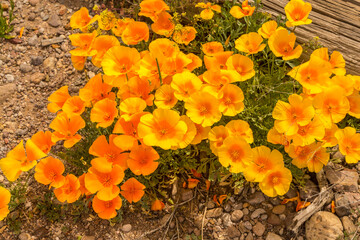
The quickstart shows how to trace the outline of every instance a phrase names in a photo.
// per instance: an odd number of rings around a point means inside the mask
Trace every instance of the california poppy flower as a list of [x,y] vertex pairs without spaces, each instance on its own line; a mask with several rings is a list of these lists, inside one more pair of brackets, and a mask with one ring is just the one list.
[[48,98],[49,103],[50,102],[47,106],[47,108],[50,112],[55,113],[60,110],[62,109],[62,107],[66,101],[67,99],[71,97],[68,91],[68,86],[64,86],[59,89],[51,94]]
[[65,177],[65,181],[63,185],[60,187],[54,190],[55,195],[57,199],[61,202],[63,202],[67,201],[67,203],[71,203],[75,202],[79,198],[81,194],[80,187],[80,183],[77,177],[72,174],[70,174]]
[[226,70],[227,68],[226,61],[232,56],[233,52],[231,51],[224,51],[216,53],[215,53],[210,56],[205,55],[204,57],[204,61],[205,65],[208,70]]
[[85,56],[79,56],[71,55],[71,61],[73,65],[73,66],[76,70],[81,71],[84,69],[87,57]]
[[201,18],[205,20],[209,20],[213,18],[214,14],[213,10],[219,13],[221,13],[221,7],[218,5],[213,4],[209,2],[207,3],[200,2],[195,5],[195,7],[199,7],[205,9],[201,11],[200,16]]
[[186,70],[186,66],[192,62],[192,60],[187,57],[187,55],[182,52],[180,52],[173,58],[169,58],[162,62],[160,68],[162,76],[164,75],[163,79],[163,83],[166,84],[170,84],[172,80],[172,76],[177,73],[180,73]]
[[312,143],[316,141],[314,140],[319,140],[323,138],[325,134],[325,128],[322,122],[319,117],[315,115],[311,122],[306,125],[302,126],[299,126],[297,133],[289,137],[292,141],[294,145],[298,145],[302,146],[311,144]]
[[167,59],[170,58],[174,58],[180,51],[179,46],[174,42],[166,38],[158,38],[150,43],[149,46],[149,50],[152,56],[160,62],[162,62]]
[[312,9],[312,8],[311,4],[302,0],[290,0],[290,2],[286,5],[284,9],[285,9],[286,16],[288,20],[286,23],[286,26],[289,27],[307,24],[311,24],[312,20],[308,19],[309,14]]
[[187,45],[192,41],[195,39],[196,35],[197,32],[195,28],[190,26],[185,26],[175,30],[172,38],[173,38],[174,41],[179,44],[183,44]]
[[251,161],[253,157],[253,153],[250,146],[242,137],[235,136],[233,137],[227,137],[224,141],[222,146],[218,150],[219,162],[225,167],[231,166],[230,167],[229,171],[233,173],[239,173],[244,171]]
[[87,196],[91,195],[92,193],[86,189],[85,182],[85,177],[86,173],[83,173],[78,179],[80,183],[80,188],[81,194],[83,194]]
[[166,84],[164,84],[157,89],[155,93],[155,98],[154,102],[157,107],[160,108],[166,109],[170,109],[175,106],[178,101],[178,99],[174,96],[175,91],[170,85]]
[[111,47],[116,46],[120,46],[120,43],[116,37],[108,35],[103,35],[96,37],[92,46],[92,49],[96,50],[96,54],[91,58],[92,63],[97,67],[101,68],[101,63],[104,55]]
[[255,75],[254,65],[252,60],[248,57],[240,54],[234,54],[227,59],[226,64],[228,70],[234,70],[238,73],[240,74],[240,78],[236,81],[245,81],[251,78]]
[[88,9],[86,7],[82,7],[81,9],[72,14],[72,15],[70,19],[70,27],[74,29],[78,28],[83,32],[87,32],[87,27],[98,19],[99,16],[97,15],[92,18],[89,15]]
[[157,168],[159,163],[155,161],[160,158],[160,157],[156,150],[151,147],[143,145],[137,145],[132,148],[127,161],[129,167],[132,172],[136,175],[148,175],[154,172]]
[[70,117],[74,115],[81,115],[85,110],[85,105],[84,103],[79,96],[74,96],[67,99],[62,107],[63,112],[64,112]]
[[155,95],[151,94],[152,88],[152,87],[148,79],[144,77],[142,78],[138,76],[134,76],[129,79],[127,83],[123,88],[118,90],[118,94],[117,94],[120,99],[125,99],[131,97],[136,97],[140,98],[144,100],[148,106],[152,106],[153,104],[154,96]]
[[299,44],[295,49],[294,47],[296,39],[296,37],[294,33],[288,33],[288,30],[282,28],[275,31],[269,39],[268,44],[271,50],[277,58],[278,57],[282,57],[283,60],[289,60],[299,58],[302,52],[302,48]]
[[311,172],[319,173],[323,166],[326,166],[330,158],[330,154],[328,153],[326,148],[324,148],[320,142],[317,142],[313,149],[315,149],[307,163],[308,170]]
[[11,196],[10,191],[1,186],[0,187],[0,221],[1,221],[8,215],[10,211],[9,210],[8,205],[10,202]]
[[230,14],[234,17],[238,19],[242,18],[246,16],[250,16],[254,13],[255,7],[252,7],[248,5],[248,0],[246,0],[242,3],[242,7],[241,8],[238,6],[233,6],[230,10]]
[[209,42],[202,44],[202,50],[205,55],[212,56],[217,53],[225,51],[224,50],[223,46],[220,42],[214,41],[213,42]]
[[[90,168],[85,176],[85,187],[92,193],[97,193],[97,197],[101,200],[108,201],[112,199],[118,195],[120,190],[117,185],[121,183],[124,177],[124,171],[121,167],[117,165],[113,165],[113,168],[108,171],[101,172],[94,166]],[[105,169],[100,169],[103,170]]]
[[261,146],[252,149],[253,153],[253,157],[249,164],[244,172],[244,177],[245,175],[246,180],[254,182],[262,182],[267,172],[280,168],[284,167],[283,156],[277,149],[271,151],[271,149],[265,146]]
[[200,181],[201,180],[190,178],[187,180],[187,184],[186,182],[184,182],[183,187],[185,188],[192,189],[196,187]]
[[79,90],[79,97],[80,97],[82,101],[84,101],[86,106],[90,106],[100,100],[105,99],[103,98],[108,98],[112,100],[115,100],[115,93],[111,92],[112,86],[103,82],[101,74],[101,72],[90,79],[88,81],[84,87]]
[[249,32],[251,33],[241,35],[235,42],[235,48],[241,52],[243,52],[247,54],[247,55],[251,54],[255,54],[263,50],[266,46],[266,44],[262,44],[263,40],[261,36],[258,33],[254,32]]
[[111,30],[114,35],[118,37],[121,37],[122,34],[125,29],[129,23],[134,22],[135,20],[131,18],[126,18],[122,19],[116,19],[114,22],[114,24]]
[[69,37],[70,40],[72,45],[78,47],[74,49],[69,51],[70,54],[76,56],[92,56],[96,54],[96,50],[92,49],[93,44],[97,34],[96,30],[91,33],[83,33],[71,34]]
[[178,148],[183,149],[181,148],[186,148],[193,140],[197,132],[196,127],[193,121],[187,116],[186,115],[182,115],[179,119],[186,123],[187,127],[187,130],[184,136],[181,141],[180,141],[175,149]]
[[50,153],[51,147],[56,143],[52,141],[52,133],[49,131],[43,132],[45,131],[39,131],[32,136],[31,139],[35,145],[39,148],[46,154]]
[[187,102],[185,102],[185,107],[187,110],[186,115],[195,123],[200,124],[205,127],[210,126],[217,122],[221,119],[222,115],[219,109],[219,100],[211,94],[206,92],[200,91],[192,94]]
[[153,201],[151,206],[151,210],[154,211],[160,211],[164,209],[165,205],[161,200],[157,199]]
[[336,137],[335,136],[336,131],[337,133],[338,127],[337,125],[333,123],[330,128],[325,128],[325,133],[323,138],[319,140],[322,142],[324,148],[325,147],[332,147],[337,145],[338,143],[338,141]]
[[178,143],[182,140],[187,130],[187,126],[185,122],[181,121],[178,113],[172,110],[164,109],[155,109],[152,114],[146,114],[141,117],[138,126],[138,134],[141,139],[142,137],[144,143],[149,146],[158,146],[164,149],[169,149],[172,147],[176,147]]
[[339,129],[335,134],[336,139],[337,138],[339,146],[339,149],[342,154],[345,155],[345,159],[347,163],[351,164],[352,163],[357,163],[360,159],[360,134],[356,133],[356,129],[351,127],[347,127],[343,129]]
[[140,4],[140,12],[137,14],[140,16],[144,16],[149,17],[153,22],[157,21],[158,17],[161,12],[170,10],[169,6],[162,0],[143,0]]
[[208,133],[210,132],[211,128],[210,126],[206,127],[204,127],[200,124],[193,123],[195,124],[196,131],[196,135],[195,135],[193,140],[192,140],[191,144],[197,144],[201,142],[203,140],[208,138]]
[[126,26],[126,27],[121,36],[122,41],[127,45],[135,45],[144,40],[146,43],[149,39],[149,29],[146,23],[144,22],[135,21],[130,23]]
[[280,27],[278,28],[277,22],[273,20],[263,23],[261,27],[258,31],[258,32],[263,38],[267,39],[271,37],[275,32],[277,29],[281,29],[283,27]]
[[350,108],[348,114],[356,118],[360,119],[360,95],[358,91],[354,91],[351,95],[347,96],[347,98],[349,102]]
[[285,150],[285,152],[288,152],[288,149],[291,141],[290,137],[286,136],[286,132],[284,133],[279,133],[276,129],[275,127],[274,127],[270,129],[267,135],[267,141],[274,144],[280,144],[284,146]]
[[220,91],[218,96],[219,100],[219,109],[225,117],[226,116],[234,116],[240,113],[244,108],[244,104],[243,102],[244,98],[243,91],[237,86],[233,84],[226,84]]
[[123,170],[127,169],[127,163],[128,153],[122,153],[126,150],[122,149],[115,145],[114,140],[118,135],[111,134],[109,137],[109,143],[104,135],[99,136],[92,144],[89,149],[90,154],[97,157],[91,161],[91,165],[101,172],[106,172],[111,171],[113,165],[119,165]]
[[37,164],[37,160],[42,158],[46,156],[46,155],[42,150],[38,148],[32,140],[27,140],[24,148],[23,140],[17,145],[17,146],[7,153],[6,157],[0,160],[0,168],[6,177],[10,181],[15,181],[23,171],[27,171],[33,168]]
[[85,122],[82,118],[82,117],[78,115],[74,115],[70,117],[67,116],[66,113],[61,113],[56,116],[56,118],[50,123],[49,127],[54,130],[52,137],[52,141],[56,142],[60,140],[65,140],[64,145],[64,147],[69,148],[70,148],[79,141],[80,141],[81,137],[77,132],[79,130],[85,127]]
[[345,65],[345,61],[343,57],[340,52],[336,51],[333,51],[329,58],[328,48],[320,48],[315,50],[311,53],[311,54],[310,58],[319,58],[325,61],[330,63],[332,69],[332,73],[333,73],[338,76],[344,76],[346,73]]
[[192,53],[190,53],[185,56],[192,61],[192,62],[185,66],[186,69],[191,72],[192,71],[195,69],[196,69],[202,66],[202,61],[200,57]]
[[151,25],[152,30],[157,34],[162,35],[166,37],[170,37],[173,32],[175,28],[175,24],[173,23],[172,16],[168,13],[165,10],[158,15],[158,19]]
[[117,214],[116,210],[118,210],[120,209],[122,205],[122,201],[120,197],[118,195],[112,199],[108,201],[106,201],[100,200],[96,195],[94,198],[92,202],[92,206],[94,210],[98,215],[100,218],[105,219],[109,219],[114,218]]
[[35,169],[35,172],[34,177],[36,181],[45,185],[46,185],[50,184],[49,188],[53,187],[58,188],[62,186],[65,182],[65,177],[62,175],[65,170],[65,168],[62,162],[58,159],[52,158],[54,157],[49,156],[49,157],[42,159],[37,165]]
[[174,94],[177,99],[183,101],[187,101],[187,100],[193,92],[194,93],[200,89],[202,85],[202,81],[193,73],[187,71],[183,71],[185,72],[175,74],[171,83],[171,87],[175,90]]
[[129,178],[121,187],[121,195],[130,203],[134,202],[138,202],[141,199],[145,192],[144,193],[145,186],[138,181],[134,178]]
[[141,98],[137,97],[129,97],[131,98],[127,98],[120,103],[120,110],[121,118],[126,119],[124,120],[129,121],[132,115],[134,115],[143,112],[147,105],[145,101]]
[[99,28],[106,31],[112,29],[115,23],[116,19],[115,14],[107,9],[104,9],[100,14],[98,21]]
[[117,105],[116,101],[106,98],[104,99],[99,101],[95,103],[91,111],[90,116],[90,120],[93,122],[98,122],[97,127],[101,127],[105,128],[110,126],[118,115],[118,112]]
[[140,55],[138,51],[134,48],[131,48],[123,46],[115,46],[111,48],[110,48],[105,54],[101,63],[103,70],[106,75],[112,76],[116,76],[128,74],[129,72],[133,70],[134,65],[140,60]]
[[259,186],[262,192],[266,195],[270,197],[274,197],[278,195],[283,195],[287,193],[290,187],[290,185],[292,181],[292,175],[290,170],[284,167],[280,168],[274,169],[273,170],[268,172],[264,177],[262,182],[259,183]]
[[310,122],[314,116],[315,112],[314,108],[312,105],[312,101],[308,99],[304,99],[299,95],[293,94],[289,96],[289,103],[284,102],[280,100],[277,103],[273,111],[272,115],[275,120],[275,124],[274,125],[276,129],[279,133],[284,133],[288,136],[296,134],[300,126],[304,126],[310,123]]
[[247,143],[248,142],[249,144],[253,143],[253,133],[249,125],[246,121],[240,120],[232,120],[225,125],[225,126],[228,131],[230,137],[231,136],[236,136],[243,137]]
[[224,141],[229,135],[228,129],[225,127],[221,125],[220,126],[216,126],[211,129],[208,134],[207,138],[209,139],[210,143],[210,148],[214,155],[218,156],[218,151],[220,146],[221,147],[222,146]]
[[[125,119],[121,118],[117,121],[114,127],[113,132],[114,133],[124,134],[124,135],[133,137],[133,138],[136,142],[138,138],[139,140],[138,133],[138,125],[140,121],[140,119],[143,115],[148,114],[147,112],[143,112],[141,113],[135,114],[131,116],[129,120],[127,122]],[[122,147],[121,147],[122,149],[124,148]]]

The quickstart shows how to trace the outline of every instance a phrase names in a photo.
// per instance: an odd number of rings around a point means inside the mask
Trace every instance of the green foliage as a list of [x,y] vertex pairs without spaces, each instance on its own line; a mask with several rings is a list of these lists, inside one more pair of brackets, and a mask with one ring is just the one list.
[[10,7],[8,13],[8,17],[5,17],[4,14],[4,10],[0,3],[0,38],[2,38],[9,39],[14,37],[9,35],[8,34],[13,31],[14,27],[11,23],[15,18],[15,16],[13,14],[15,4],[13,0],[10,0]]

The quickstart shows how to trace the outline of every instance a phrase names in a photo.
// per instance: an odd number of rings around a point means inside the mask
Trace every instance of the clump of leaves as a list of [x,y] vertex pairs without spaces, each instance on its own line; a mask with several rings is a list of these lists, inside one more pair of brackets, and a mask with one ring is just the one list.
[[10,7],[8,13],[8,17],[4,16],[4,10],[2,5],[0,3],[0,38],[10,39],[14,37],[9,35],[8,34],[13,31],[14,27],[11,23],[15,18],[15,17],[13,13],[15,5],[14,1],[12,0],[10,0]]

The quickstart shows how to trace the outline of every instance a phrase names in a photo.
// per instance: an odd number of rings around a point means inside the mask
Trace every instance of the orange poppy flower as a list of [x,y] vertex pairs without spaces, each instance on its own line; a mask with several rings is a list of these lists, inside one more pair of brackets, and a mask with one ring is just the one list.
[[92,62],[95,66],[100,68],[101,66],[101,62],[104,56],[104,55],[111,47],[116,46],[120,46],[120,43],[116,37],[107,35],[102,35],[97,37],[96,37],[93,44],[92,49],[96,50],[96,54],[94,56],[93,55],[91,60]]
[[178,101],[178,99],[174,96],[175,91],[170,85],[166,84],[165,84],[156,90],[155,94],[155,98],[154,102],[157,107],[160,108],[166,109],[170,109],[175,106]]
[[98,122],[97,127],[101,127],[106,128],[110,126],[118,115],[118,112],[117,105],[116,101],[105,98],[95,103],[91,111],[90,116],[90,120],[93,122]]
[[288,27],[297,26],[306,24],[310,24],[313,20],[308,19],[309,14],[312,9],[312,8],[311,4],[302,0],[290,0],[290,2],[286,5],[284,9],[285,9],[286,16],[288,20],[286,23],[287,28]]
[[201,18],[205,20],[209,20],[213,18],[214,12],[212,11],[215,11],[219,13],[221,13],[221,7],[218,5],[213,4],[209,2],[207,3],[200,2],[195,5],[195,7],[199,7],[205,9],[201,11],[200,16]]
[[15,181],[23,171],[27,171],[33,168],[37,164],[36,160],[37,160],[46,156],[46,154],[39,149],[31,140],[27,140],[26,144],[24,149],[23,139],[17,146],[7,153],[6,157],[0,160],[0,168],[6,177],[10,181]]
[[150,43],[149,46],[149,50],[152,56],[160,62],[162,62],[167,59],[176,57],[180,51],[178,45],[174,42],[166,38],[158,38]]
[[360,95],[358,91],[354,91],[352,95],[348,96],[347,95],[348,102],[349,100],[350,109],[348,113],[350,115],[356,118],[360,119]]
[[204,55],[204,61],[205,65],[208,70],[218,70],[227,69],[226,63],[227,61],[233,53],[232,51],[225,51],[221,52],[215,53],[211,56]]
[[10,191],[1,186],[0,187],[0,221],[1,221],[8,215],[10,211],[9,210],[8,205],[10,202],[11,196]]
[[172,38],[173,38],[174,41],[179,44],[183,44],[187,45],[192,41],[195,39],[196,35],[197,32],[195,28],[190,26],[185,26],[175,30]]
[[259,186],[262,192],[266,195],[270,197],[274,197],[278,195],[283,195],[287,193],[290,187],[290,185],[292,181],[292,175],[290,170],[284,167],[280,168],[278,168],[268,172],[265,176],[262,182],[260,182]]
[[161,200],[157,199],[155,200],[154,200],[151,206],[151,210],[154,211],[160,211],[164,209],[165,205]]
[[247,143],[248,142],[249,144],[253,143],[253,133],[249,125],[246,121],[240,120],[232,120],[225,125],[225,126],[229,133],[229,136],[236,136],[243,137]]
[[236,80],[236,82],[241,81],[245,81],[251,78],[255,75],[254,65],[252,60],[248,57],[240,54],[235,54],[231,56],[230,56],[226,62],[227,69],[230,70],[234,70],[240,74],[240,78]]
[[130,23],[126,26],[126,27],[121,36],[123,42],[127,45],[135,45],[144,40],[146,43],[149,39],[149,29],[146,23],[142,22],[135,21]]
[[235,42],[235,48],[241,52],[245,52],[247,55],[251,54],[255,54],[263,50],[266,46],[266,44],[262,44],[263,40],[263,38],[258,33],[254,32],[249,32],[251,33],[241,35]]
[[113,168],[109,171],[101,172],[94,166],[90,168],[85,176],[85,187],[92,193],[97,193],[97,197],[101,200],[105,201],[109,201],[116,197],[119,194],[120,190],[117,185],[121,183],[124,177],[124,170],[118,165],[113,165]]
[[288,152],[288,147],[289,149],[291,139],[287,136],[286,137],[286,132],[284,133],[279,133],[276,129],[275,127],[270,129],[267,135],[267,141],[274,144],[280,144],[284,146],[285,150],[285,152]]
[[296,134],[300,126],[304,126],[310,123],[310,122],[314,116],[315,111],[312,105],[312,101],[306,98],[304,99],[299,95],[295,94],[289,95],[289,103],[284,102],[280,100],[277,103],[273,111],[272,115],[275,120],[275,124],[274,125],[276,129],[279,133],[284,133],[288,136]]
[[354,82],[354,88],[356,91],[360,91],[360,76],[356,76],[348,74],[347,76],[351,78]]
[[76,115],[71,116],[73,117],[68,117],[65,113],[61,113],[56,116],[56,118],[50,123],[49,127],[55,131],[52,136],[52,141],[56,142],[60,140],[65,140],[64,145],[64,147],[69,148],[70,148],[79,141],[81,140],[81,136],[75,133],[79,130],[85,127],[85,121],[81,118],[83,117]]
[[220,104],[219,105],[219,109],[225,117],[226,116],[234,116],[240,113],[244,108],[244,102],[243,104],[244,96],[242,91],[238,86],[231,84],[227,84],[220,91],[218,96]]
[[267,172],[280,168],[284,167],[283,156],[278,150],[271,151],[271,149],[265,146],[260,146],[252,149],[253,153],[253,157],[249,164],[244,172],[244,175],[247,181],[258,182],[262,182]]
[[208,133],[210,132],[211,128],[210,126],[206,127],[204,127],[200,124],[193,123],[195,124],[196,132],[196,134],[192,142],[190,143],[195,145],[199,143],[203,140],[208,138]]
[[180,120],[180,117],[178,113],[172,110],[164,109],[155,109],[152,114],[147,114],[142,116],[138,125],[138,134],[141,139],[142,137],[144,143],[149,146],[158,146],[164,149],[169,149],[172,147],[176,147],[183,138],[187,130],[187,126],[185,122]]
[[340,52],[336,51],[333,51],[333,52],[329,58],[328,48],[320,48],[315,50],[314,50],[311,55],[310,58],[315,58],[317,57],[331,64],[332,72],[333,73],[338,76],[344,76],[346,73],[345,65],[345,61],[343,57]]
[[343,129],[339,129],[335,134],[336,139],[337,138],[339,146],[339,149],[342,154],[345,155],[345,159],[347,163],[351,164],[353,163],[357,163],[360,159],[360,134],[356,133],[356,129],[351,127],[347,127]]
[[298,145],[302,146],[311,144],[311,143],[315,142],[315,139],[319,140],[323,138],[325,134],[325,130],[324,126],[322,122],[317,115],[315,115],[312,121],[308,124],[304,126],[299,126],[298,130],[296,134],[288,137],[293,141],[293,145]]
[[155,161],[160,158],[160,157],[158,153],[151,147],[143,145],[137,145],[132,148],[130,153],[127,162],[130,169],[135,175],[148,175],[154,172],[157,168],[159,163]]
[[84,69],[87,57],[85,56],[77,56],[71,55],[71,59],[73,66],[76,70],[81,71]]
[[53,187],[58,188],[62,186],[65,182],[65,177],[62,175],[65,170],[63,163],[59,160],[49,156],[49,157],[42,159],[37,165],[35,169],[35,172],[34,177],[36,181],[45,185],[46,185],[50,184],[49,188]]
[[31,139],[35,145],[39,148],[46,154],[50,153],[51,147],[56,143],[52,141],[52,133],[49,131],[43,132],[45,131],[39,131],[32,136]]
[[99,28],[106,31],[112,29],[116,21],[116,18],[113,12],[112,12],[107,9],[104,9],[100,14],[98,21]]
[[82,8],[74,13],[73,14],[70,19],[70,27],[74,29],[80,28],[79,29],[83,32],[87,32],[87,27],[98,19],[98,15],[95,15],[92,19],[89,15],[88,9],[86,7],[82,7]]
[[138,125],[140,121],[140,119],[143,115],[148,114],[147,112],[143,112],[131,116],[131,117],[128,122],[125,119],[121,118],[117,121],[114,127],[113,132],[114,133],[118,133],[133,137],[134,140],[139,139],[137,132]]
[[103,70],[106,75],[113,76],[124,76],[133,70],[134,65],[140,60],[140,55],[138,51],[134,48],[131,48],[123,46],[115,46],[111,48],[110,48],[105,54],[101,63]]
[[313,100],[313,105],[317,114],[323,123],[326,128],[330,128],[333,123],[337,123],[344,119],[346,115],[350,109],[350,105],[348,100],[345,95],[345,91],[339,87],[334,87],[324,91],[324,92],[317,95],[315,97]]
[[74,115],[81,115],[85,110],[85,105],[84,103],[79,96],[74,96],[67,99],[62,107],[63,112],[65,113],[70,117]]
[[307,165],[309,171],[312,172],[318,173],[323,167],[323,166],[327,165],[328,162],[330,158],[330,154],[328,153],[326,148],[324,148],[320,142],[317,142],[314,148],[315,148],[315,150],[312,155],[310,159],[308,160]]
[[168,13],[165,10],[158,15],[158,19],[151,25],[152,30],[157,34],[162,35],[166,37],[170,37],[173,32],[175,28],[175,24],[173,23],[172,16]]
[[212,42],[208,42],[204,44],[202,44],[202,50],[205,55],[210,56],[214,56],[214,54],[225,51],[224,50],[223,46],[220,42],[214,41]]
[[154,22],[158,20],[158,17],[161,12],[170,10],[169,6],[162,0],[143,0],[140,4],[140,12],[137,14],[140,16],[145,16],[150,18]]
[[134,202],[138,202],[141,199],[145,192],[144,193],[145,186],[138,181],[134,178],[129,178],[121,187],[121,195],[130,203]]
[[218,156],[218,152],[219,148],[223,145],[224,140],[229,136],[229,133],[227,128],[221,125],[220,126],[216,126],[212,128],[208,134],[207,138],[209,139],[210,143],[210,148],[214,155]]
[[324,148],[325,147],[332,147],[337,145],[338,143],[338,142],[335,136],[335,132],[338,130],[338,126],[336,124],[332,124],[331,127],[332,128],[325,128],[325,133],[323,138],[319,140],[322,142]]
[[217,97],[219,93],[223,87],[230,83],[235,82],[240,78],[240,76],[236,71],[232,70],[207,70],[202,76],[202,81],[209,84],[203,84],[201,91],[207,92]]
[[100,218],[105,219],[109,219],[114,218],[117,214],[116,210],[118,210],[120,209],[122,205],[122,201],[120,197],[117,195],[116,197],[108,201],[106,201],[100,200],[96,195],[94,198],[92,204],[92,206],[94,210],[98,215]]
[[68,86],[64,86],[59,89],[51,94],[48,98],[49,103],[50,102],[47,106],[47,108],[50,112],[55,113],[63,108],[61,107],[63,106],[67,99],[71,97],[69,94],[68,90]]
[[99,136],[92,144],[89,149],[90,154],[97,157],[91,161],[91,165],[101,172],[106,172],[111,171],[113,165],[119,165],[123,170],[127,169],[127,163],[128,153],[123,153],[124,149],[119,148],[115,143],[114,140],[118,135],[111,134],[109,137],[109,144],[104,135]]
[[71,55],[76,56],[83,56],[81,57],[91,56],[95,55],[97,52],[96,50],[92,49],[94,41],[97,35],[97,34],[96,30],[91,33],[83,33],[71,34],[69,37],[70,40],[72,45],[78,47],[74,49],[69,51]]
[[258,31],[258,32],[263,38],[267,39],[271,37],[275,32],[278,29],[282,29],[282,27],[280,27],[278,28],[277,22],[273,20],[270,21],[266,22],[265,22]]
[[123,88],[118,90],[118,97],[121,99],[125,99],[131,97],[136,97],[140,98],[144,100],[148,106],[152,106],[153,104],[154,95],[150,93],[152,90],[152,88],[148,79],[146,78],[141,78],[138,76],[134,76],[129,79],[127,83]]
[[142,112],[146,108],[147,104],[146,104],[145,100],[142,99],[138,97],[129,97],[131,98],[127,98],[120,103],[120,110],[121,118],[126,119],[124,120],[128,121],[130,120],[132,115],[138,114]]
[[189,178],[187,181],[187,185],[186,182],[184,182],[183,187],[185,188],[192,189],[196,187],[200,181],[197,179]]
[[288,33],[288,30],[282,28],[275,31],[269,39],[268,44],[271,50],[277,58],[278,57],[282,57],[283,60],[289,60],[299,58],[302,52],[302,48],[299,44],[295,49],[294,47],[296,39],[296,37],[294,33]]
[[323,91],[323,85],[330,80],[329,79],[332,72],[331,65],[327,62],[319,58],[309,58],[311,60],[296,67],[295,67],[287,74],[299,82],[302,86],[308,90],[309,94],[319,93]]
[[253,153],[249,144],[241,137],[235,136],[231,137],[227,137],[224,141],[222,146],[218,150],[219,162],[225,167],[231,166],[229,170],[231,173],[239,173],[244,171],[251,161],[253,157]]
[[125,29],[129,23],[134,22],[135,20],[131,18],[126,18],[122,19],[116,19],[114,22],[114,24],[111,30],[114,35],[118,37],[121,37],[122,34]]
[[195,93],[195,92],[199,91],[202,85],[202,81],[193,73],[187,71],[183,71],[185,72],[175,74],[171,83],[171,87],[175,90],[174,94],[177,99],[181,101],[187,101],[191,94]]
[[164,76],[163,79],[163,83],[166,84],[170,84],[172,80],[172,75],[183,72],[184,71],[186,66],[192,62],[192,60],[187,57],[184,53],[180,52],[173,58],[169,58],[164,61],[160,67],[162,76]]
[[67,203],[71,203],[75,202],[79,198],[81,194],[80,187],[80,183],[77,177],[72,174],[70,174],[65,177],[65,181],[63,185],[60,187],[54,190],[55,195],[57,199],[61,202],[63,202],[67,201]]
[[200,91],[202,92],[197,92],[191,95],[189,99],[185,104],[185,108],[187,109],[186,115],[195,123],[200,124],[205,127],[210,126],[217,122],[221,119],[222,115],[219,109],[220,104],[218,99],[209,93]]
[[333,76],[330,80],[330,81],[325,84],[324,89],[324,90],[338,86],[344,90],[345,92],[345,96],[347,96],[351,95],[354,91],[354,85],[355,83],[351,77],[347,76],[343,76],[337,75],[339,76]]
[[233,6],[230,10],[230,14],[234,17],[238,19],[242,18],[246,16],[250,16],[254,13],[255,7],[252,7],[248,5],[248,0],[246,0],[242,3],[242,7],[241,8],[238,6]]
[[85,182],[85,177],[86,173],[85,173],[78,177],[80,184],[80,188],[81,194],[83,194],[87,196],[91,195],[92,193],[86,189]]
[[112,100],[115,100],[115,94],[111,92],[112,86],[102,82],[101,72],[90,79],[89,80],[84,87],[79,90],[79,97],[80,97],[82,101],[84,101],[86,106],[90,106],[100,100],[105,99],[103,98],[108,98]]
[[186,123],[187,127],[187,131],[184,136],[182,140],[181,140],[176,148],[173,149],[179,148],[182,149],[182,148],[186,148],[193,140],[196,134],[196,127],[195,125],[188,116],[184,115],[183,114],[180,118],[180,120],[184,121]]
[[191,72],[192,71],[195,69],[196,69],[202,66],[202,62],[201,58],[196,55],[192,53],[190,53],[185,56],[192,61],[192,62],[185,66],[186,69]]

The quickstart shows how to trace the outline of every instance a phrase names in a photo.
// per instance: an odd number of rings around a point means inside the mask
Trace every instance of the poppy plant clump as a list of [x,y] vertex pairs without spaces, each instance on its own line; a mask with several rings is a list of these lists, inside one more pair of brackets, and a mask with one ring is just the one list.
[[[332,159],[328,149],[337,145],[349,165],[360,161],[360,135],[355,127],[360,115],[360,77],[346,74],[345,60],[337,50],[330,54],[326,47],[313,50],[308,60],[300,64],[297,60],[305,51],[304,46],[296,44],[296,35],[292,27],[312,23],[308,18],[312,6],[302,0],[292,0],[284,7],[288,21],[274,20],[260,10],[258,2],[253,6],[246,0],[234,5],[228,1],[221,6],[202,2],[191,6],[196,13],[187,12],[179,13],[175,2],[160,0],[142,0],[137,13],[120,14],[114,9],[94,8],[92,12],[83,7],[70,18],[70,26],[75,30],[69,37],[74,48],[70,51],[73,67],[80,71],[91,66],[97,68],[96,75],[89,79],[76,95],[69,95],[68,86],[63,86],[48,97],[48,110],[56,115],[49,126],[52,131],[39,131],[26,141],[22,141],[0,161],[0,168],[9,181],[16,181],[22,174],[34,168],[36,181],[49,187],[60,202],[83,202],[103,219],[114,219],[121,211],[122,206],[140,206],[144,210],[160,211],[172,204],[168,187],[179,179],[185,188],[208,191],[211,184],[233,175],[228,185],[235,188],[246,181],[255,183],[262,192],[270,197],[286,194],[294,178],[300,179],[299,172],[318,172]],[[10,193],[0,186],[0,220],[9,213]],[[219,198],[220,204],[229,195],[223,195]]]

